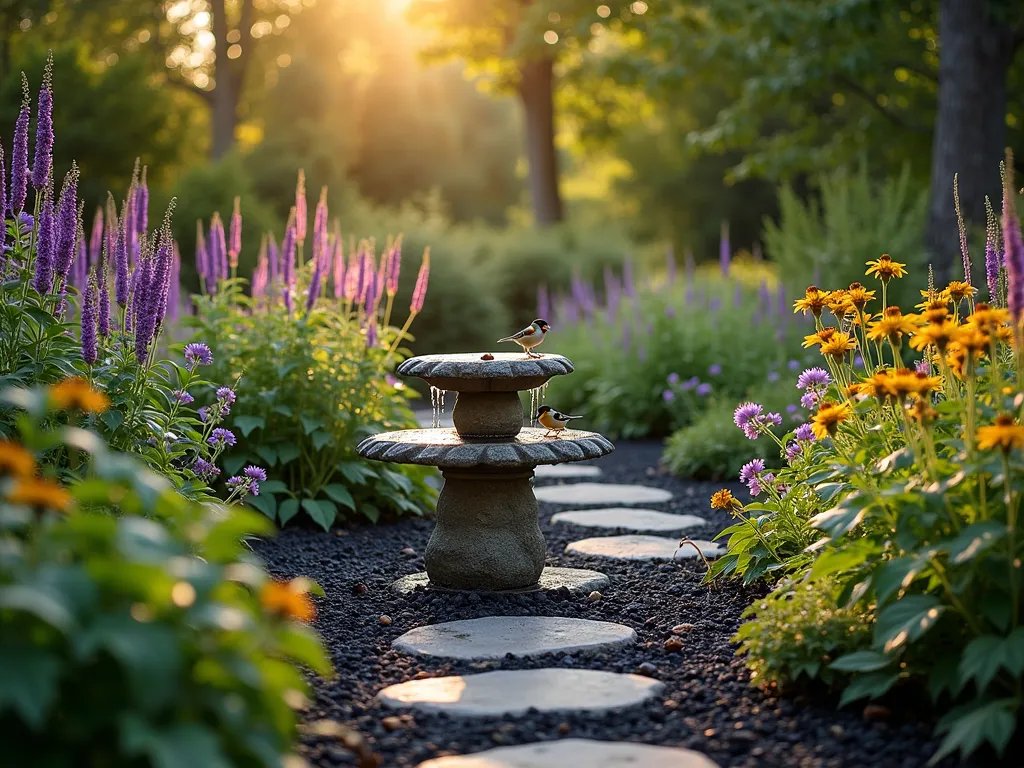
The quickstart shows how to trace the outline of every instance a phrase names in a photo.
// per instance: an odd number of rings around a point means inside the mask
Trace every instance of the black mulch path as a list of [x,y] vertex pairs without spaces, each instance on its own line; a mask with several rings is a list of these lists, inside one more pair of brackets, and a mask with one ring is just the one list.
[[[764,591],[730,584],[712,589],[700,584],[702,564],[693,561],[677,564],[625,563],[563,554],[567,542],[602,533],[573,526],[551,526],[550,518],[562,506],[541,504],[540,518],[548,543],[548,565],[591,568],[610,575],[612,582],[599,603],[561,593],[490,597],[417,592],[402,598],[388,588],[397,576],[423,570],[422,555],[433,523],[414,519],[377,527],[358,527],[329,533],[292,528],[256,547],[273,573],[284,578],[304,574],[321,583],[328,597],[319,601],[317,627],[329,646],[339,676],[331,682],[316,682],[316,699],[306,716],[309,721],[330,717],[362,732],[386,766],[410,766],[446,754],[466,754],[498,746],[569,737],[632,741],[686,747],[704,752],[723,767],[785,766],[804,768],[916,768],[924,765],[937,746],[930,721],[921,721],[918,708],[894,706],[886,720],[866,720],[858,706],[837,713],[827,700],[772,698],[749,686],[748,675],[729,641],[737,628],[741,611]],[[664,695],[645,705],[609,714],[545,715],[464,720],[443,715],[416,714],[396,730],[386,731],[381,719],[407,712],[384,709],[373,701],[377,690],[424,672],[431,676],[560,665],[636,673],[641,664],[655,665],[649,673],[666,684]],[[611,621],[633,626],[639,636],[636,646],[588,656],[557,655],[534,659],[471,663],[407,657],[391,650],[389,642],[410,629],[425,624],[495,615],[552,615]],[[709,538],[730,523],[727,515],[709,510],[708,497],[720,484],[686,482],[655,472],[661,447],[653,443],[621,443],[615,454],[596,462],[605,472],[600,482],[642,483],[672,490],[674,500],[651,508],[708,517],[708,527],[692,531],[693,538]],[[330,739],[307,736],[301,748],[305,757],[320,766],[352,765],[350,755]],[[672,627],[684,622],[695,626],[683,636],[683,653],[667,653],[662,646]],[[391,625],[380,624],[382,614],[391,618]],[[417,555],[400,553],[409,546]]]

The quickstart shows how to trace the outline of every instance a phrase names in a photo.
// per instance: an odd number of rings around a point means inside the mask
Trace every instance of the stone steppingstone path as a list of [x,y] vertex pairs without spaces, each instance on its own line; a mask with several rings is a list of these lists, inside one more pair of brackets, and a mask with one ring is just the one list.
[[565,713],[610,711],[637,705],[662,693],[665,684],[644,676],[583,669],[544,668],[524,670],[501,670],[463,676],[451,676],[414,680],[387,687],[378,694],[379,700],[389,707],[411,707],[414,711],[440,712],[459,717],[521,716],[532,708],[544,713],[559,712]]
[[[532,587],[519,590],[506,590],[498,592],[480,590],[480,594],[494,595],[524,593],[539,591],[554,591],[564,587],[575,593],[588,593],[593,590],[601,590],[609,585],[609,578],[604,574],[593,570],[557,567],[545,567],[536,587]],[[392,588],[401,594],[408,594],[421,587],[439,591],[449,591],[442,588],[430,586],[429,578],[426,572],[417,572],[400,578],[392,583]]]
[[623,505],[667,502],[673,498],[673,494],[666,490],[639,485],[608,484],[600,483],[576,483],[572,484],[537,487],[533,490],[538,502],[577,505],[619,504]]
[[502,660],[508,653],[518,658],[560,652],[591,652],[633,644],[637,635],[632,628],[616,623],[573,618],[534,616],[496,616],[421,626],[407,632],[393,641],[391,646],[397,651],[414,655],[473,661],[486,660]]
[[540,465],[535,470],[535,477],[540,480],[553,479],[572,479],[600,477],[603,473],[599,467],[587,464],[567,463],[554,465]]
[[470,755],[439,758],[420,763],[418,768],[673,768],[718,768],[717,764],[698,752],[685,749],[624,742],[608,742],[585,739],[564,739],[509,747],[501,747]]
[[[618,536],[590,538],[571,543],[566,548],[566,553],[603,557],[621,560],[637,560],[660,561],[697,558],[697,551],[688,543],[681,548],[677,539],[663,537],[640,535],[624,535]],[[708,541],[692,540],[706,558],[713,558],[724,554],[724,550],[717,544]]]
[[552,523],[571,524],[584,527],[633,530],[638,532],[649,531],[674,532],[681,533],[686,530],[707,525],[708,521],[701,517],[685,514],[673,514],[652,510],[623,507],[615,507],[587,510],[576,510],[556,513],[552,518]]

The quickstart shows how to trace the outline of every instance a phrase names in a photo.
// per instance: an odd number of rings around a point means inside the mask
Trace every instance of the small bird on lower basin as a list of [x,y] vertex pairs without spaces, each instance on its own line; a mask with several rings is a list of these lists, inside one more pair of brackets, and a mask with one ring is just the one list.
[[521,346],[529,358],[541,357],[532,352],[533,348],[539,346],[543,341],[551,327],[546,320],[539,318],[533,321],[533,323],[517,333],[511,336],[499,339],[498,343],[513,341]]
[[546,437],[553,436],[552,433],[556,436],[566,428],[571,420],[582,418],[581,416],[568,415],[553,409],[547,405],[541,405],[535,417],[541,425],[547,429]]

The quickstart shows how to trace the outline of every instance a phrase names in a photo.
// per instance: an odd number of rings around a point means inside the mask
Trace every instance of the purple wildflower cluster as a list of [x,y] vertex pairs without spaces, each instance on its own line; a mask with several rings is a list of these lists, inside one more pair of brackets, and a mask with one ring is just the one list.
[[782,425],[782,416],[777,413],[765,413],[762,405],[750,402],[740,403],[734,411],[734,422],[738,428],[742,430],[748,439],[753,440],[763,433],[770,431],[772,426]]
[[267,478],[266,471],[260,467],[251,465],[244,468],[242,476],[233,476],[226,481],[226,485],[231,493],[239,498],[244,498],[248,495],[258,496],[260,492],[260,487],[259,483],[266,482]]
[[740,481],[747,485],[749,491],[752,496],[759,496],[765,488],[770,487],[774,481],[775,477],[773,473],[769,472],[765,472],[765,465],[763,459],[755,459],[742,466],[739,475]]
[[832,383],[832,378],[827,371],[819,367],[806,368],[799,376],[796,387],[804,391],[800,401],[802,406],[807,409],[814,409]]
[[[663,400],[667,403],[674,402],[679,394],[693,392],[697,397],[704,398],[711,394],[714,389],[710,383],[702,381],[699,377],[694,376],[683,381],[678,373],[673,372],[668,375],[667,380],[669,387],[664,390],[662,394]],[[708,371],[713,375],[717,375],[715,369],[720,372],[720,366],[712,365]]]

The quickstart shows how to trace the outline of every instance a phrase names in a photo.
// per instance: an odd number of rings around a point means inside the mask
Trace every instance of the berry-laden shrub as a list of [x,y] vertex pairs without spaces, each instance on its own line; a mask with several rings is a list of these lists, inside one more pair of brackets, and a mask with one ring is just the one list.
[[[94,433],[73,426],[53,426],[52,397],[43,392],[6,391],[3,408],[18,407],[19,438],[0,442],[0,691],[0,735],[6,760],[15,765],[274,766],[290,753],[296,736],[296,708],[309,688],[298,664],[327,675],[332,668],[316,635],[306,624],[315,612],[308,592],[317,587],[303,578],[284,583],[271,580],[240,539],[269,532],[268,520],[240,506],[225,507],[192,502],[177,494],[169,482],[129,455],[113,451]],[[61,483],[51,460],[58,451],[70,457],[77,479]]]
[[[405,353],[400,345],[424,302],[429,272],[429,254],[424,256],[406,321],[401,329],[391,327],[401,259],[400,240],[390,244],[377,263],[372,242],[364,241],[345,263],[341,237],[327,232],[325,195],[316,210],[311,259],[304,266],[297,263],[298,237],[294,210],[280,248],[265,249],[252,280],[252,297],[242,294],[243,279],[227,277],[226,261],[201,253],[199,260],[214,266],[201,271],[207,295],[196,297],[197,315],[186,320],[196,342],[209,340],[218,350],[207,377],[213,380],[243,379],[231,406],[236,432],[222,462],[228,475],[251,463],[267,468],[260,495],[251,495],[247,501],[283,526],[301,513],[326,530],[338,519],[355,514],[375,522],[384,515],[420,515],[433,505],[437,493],[426,484],[429,468],[368,463],[354,452],[358,443],[370,434],[417,427],[408,399],[414,394],[389,374]],[[215,220],[209,242],[218,254],[222,235]]]

